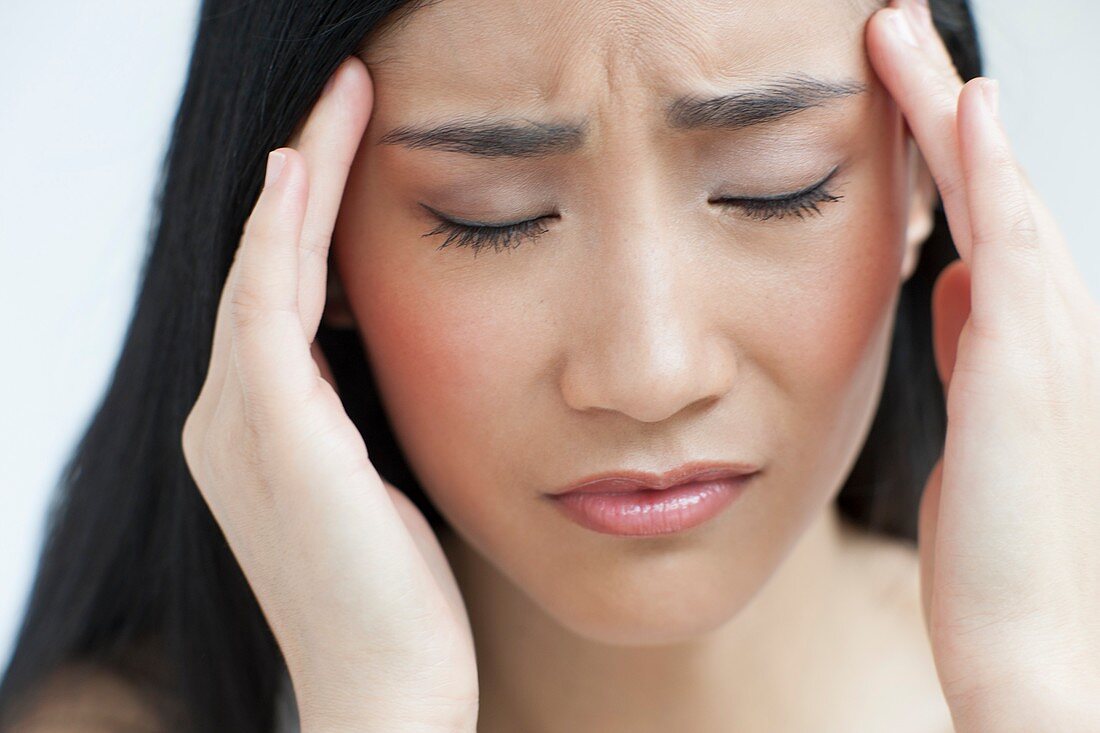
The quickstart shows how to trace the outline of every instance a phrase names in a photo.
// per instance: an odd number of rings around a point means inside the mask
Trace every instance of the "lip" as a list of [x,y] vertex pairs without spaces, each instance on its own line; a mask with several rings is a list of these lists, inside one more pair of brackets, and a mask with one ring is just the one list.
[[600,533],[623,536],[647,536],[677,533],[700,525],[715,517],[741,495],[759,471],[757,467],[741,463],[697,463],[684,465],[663,474],[634,471],[622,471],[590,477],[559,492],[546,495],[566,517],[581,526]]
[[678,466],[662,474],[637,470],[621,470],[592,475],[550,494],[555,497],[572,493],[585,493],[616,494],[647,489],[652,490],[665,490],[690,483],[736,479],[760,471],[758,466],[743,462],[696,461]]

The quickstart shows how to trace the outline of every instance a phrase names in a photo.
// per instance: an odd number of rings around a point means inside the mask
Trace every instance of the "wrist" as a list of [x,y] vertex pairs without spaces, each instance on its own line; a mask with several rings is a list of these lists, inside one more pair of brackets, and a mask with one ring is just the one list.
[[345,710],[338,715],[317,712],[300,717],[300,733],[477,733],[477,708],[444,713],[440,711],[418,710],[412,704],[402,710],[364,709],[361,713]]
[[398,665],[376,665],[390,670],[387,677],[380,679],[376,670],[358,670],[351,672],[328,669],[322,674],[315,669],[307,673],[299,665],[287,664],[296,704],[301,733],[449,733],[476,733],[479,710],[479,695],[476,682],[445,688],[438,684],[431,688],[426,681],[418,683],[408,680],[409,674],[398,671]]
[[409,690],[395,690],[392,685],[363,683],[356,685],[319,685],[313,677],[308,683],[295,685],[295,696],[301,733],[476,733],[479,709],[478,697],[463,697],[459,699],[414,693]]
[[987,688],[986,694],[975,694],[955,704],[949,704],[957,733],[987,733],[992,730],[1001,733],[1032,733],[1055,730],[1061,733],[1088,733],[1100,730],[1100,685],[1079,679],[1072,683],[1058,682],[1055,676],[1051,675],[1030,684],[1015,683],[1002,685],[999,689]]
[[476,733],[476,721],[472,724],[464,724],[460,726],[440,726],[432,724],[410,723],[400,719],[380,720],[375,715],[372,723],[363,721],[352,724],[343,724],[303,723],[300,729],[301,733]]

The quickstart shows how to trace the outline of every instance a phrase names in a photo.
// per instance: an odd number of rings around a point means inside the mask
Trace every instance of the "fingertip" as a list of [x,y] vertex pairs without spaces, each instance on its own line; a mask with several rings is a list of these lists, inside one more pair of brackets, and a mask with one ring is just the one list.
[[364,126],[369,119],[373,108],[374,95],[373,90],[373,80],[366,64],[358,56],[354,55],[348,58],[347,74],[349,78],[348,86],[349,94],[357,108],[363,111],[364,117]]
[[268,152],[263,188],[267,191],[277,185],[286,161],[286,156],[282,149],[277,149]]
[[1000,122],[999,101],[999,84],[997,80],[982,75],[971,79],[964,84],[963,92],[970,97],[967,101],[971,108],[970,113],[980,113],[986,120],[995,122],[999,127]]
[[283,160],[275,187],[281,191],[284,201],[288,200],[293,203],[304,205],[308,196],[309,183],[304,156],[295,147],[284,146],[271,151],[270,156],[281,156]]
[[996,81],[987,77],[975,77],[965,83],[960,91],[957,114],[957,128],[964,165],[971,170],[979,164],[974,157],[999,149],[1001,155],[1008,155],[1007,149],[1010,147],[999,116],[998,90],[999,86]]
[[282,232],[281,236],[297,238],[300,234],[307,200],[309,183],[301,153],[292,147],[284,146],[268,151],[264,185],[255,206],[245,223],[245,234],[260,228],[267,232]]
[[325,94],[331,93],[339,95],[347,104],[360,108],[369,108],[372,101],[372,82],[368,68],[362,59],[358,55],[354,54],[345,58],[330,77],[325,87]]
[[891,7],[884,7],[875,11],[870,17],[865,25],[865,40],[868,45],[868,51],[873,54],[879,49],[880,41],[883,37],[888,35],[888,26],[891,22],[891,15],[899,12]]
[[917,49],[911,31],[903,30],[908,27],[902,10],[892,7],[886,7],[879,10],[870,18],[865,27],[865,48],[872,67],[887,88],[893,93],[900,93],[901,86],[905,81],[906,72],[911,70],[914,62],[910,57]]

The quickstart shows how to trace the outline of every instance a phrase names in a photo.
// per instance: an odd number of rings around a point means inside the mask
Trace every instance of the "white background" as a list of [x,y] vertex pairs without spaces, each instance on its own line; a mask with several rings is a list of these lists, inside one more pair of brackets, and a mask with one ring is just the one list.
[[[6,2],[0,10],[0,304],[3,355],[0,359],[0,625],[0,664],[5,667],[37,558],[47,503],[60,468],[105,388],[132,307],[154,183],[180,93],[197,18],[196,0],[102,0],[94,3],[62,0],[54,3]],[[977,12],[986,47],[987,75],[1001,79],[1003,117],[1026,169],[1057,216],[1094,295],[1100,300],[1100,142],[1097,137],[1100,103],[1095,80],[1100,70],[1100,5],[1082,0],[978,0]]]

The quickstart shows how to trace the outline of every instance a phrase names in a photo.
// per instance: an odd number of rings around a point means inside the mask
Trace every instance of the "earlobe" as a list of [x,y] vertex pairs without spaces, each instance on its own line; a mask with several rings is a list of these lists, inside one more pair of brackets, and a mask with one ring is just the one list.
[[935,217],[934,213],[938,202],[938,195],[932,175],[914,141],[910,138],[910,194],[905,243],[905,248],[901,276],[902,282],[907,281],[912,275],[919,261],[922,247],[930,236],[934,227]]

